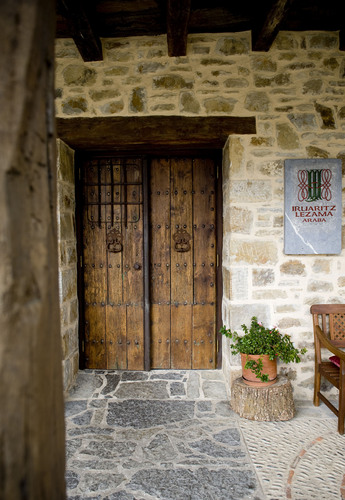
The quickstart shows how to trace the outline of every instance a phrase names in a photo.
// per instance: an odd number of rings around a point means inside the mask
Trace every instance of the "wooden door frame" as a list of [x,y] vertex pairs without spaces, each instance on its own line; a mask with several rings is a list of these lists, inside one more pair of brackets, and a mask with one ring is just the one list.
[[85,370],[84,333],[85,310],[84,303],[84,282],[81,270],[83,250],[82,193],[80,170],[84,157],[97,156],[111,156],[121,158],[141,158],[143,171],[143,239],[144,259],[143,266],[144,274],[143,278],[144,294],[144,371],[150,371],[150,343],[151,339],[150,322],[149,265],[150,261],[149,250],[149,190],[150,164],[153,157],[175,158],[180,157],[199,158],[208,157],[214,160],[217,173],[216,186],[216,220],[217,228],[216,235],[217,257],[216,287],[217,291],[216,298],[217,303],[216,308],[216,368],[220,369],[222,365],[222,337],[219,331],[223,324],[222,317],[222,304],[223,290],[222,267],[223,219],[222,172],[222,150],[217,149],[196,151],[195,149],[171,149],[168,153],[161,150],[153,151],[149,154],[136,154],[132,152],[114,151],[83,150],[75,152],[75,175],[76,197],[76,225],[78,266],[77,279],[79,310],[79,326],[78,331],[80,368]]

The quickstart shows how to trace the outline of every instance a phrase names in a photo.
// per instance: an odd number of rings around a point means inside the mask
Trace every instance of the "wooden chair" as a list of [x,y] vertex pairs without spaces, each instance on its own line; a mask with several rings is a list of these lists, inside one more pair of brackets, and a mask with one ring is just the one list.
[[[345,304],[318,304],[311,306],[310,311],[313,316],[315,351],[315,371],[314,394],[314,405],[319,406],[320,399],[338,416],[338,432],[344,435],[345,403],[345,352],[338,347],[345,347]],[[339,397],[338,410],[321,392],[321,376],[326,379],[339,390]],[[332,354],[331,357],[334,361],[326,360],[321,348],[327,349]]]

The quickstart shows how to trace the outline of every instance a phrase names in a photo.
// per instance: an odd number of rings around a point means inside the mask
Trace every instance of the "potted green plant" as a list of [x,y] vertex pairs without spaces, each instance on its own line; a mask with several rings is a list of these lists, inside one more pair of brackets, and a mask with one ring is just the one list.
[[245,324],[241,325],[245,335],[239,335],[236,331],[232,331],[224,326],[220,329],[221,333],[232,340],[230,347],[232,354],[241,354],[243,381],[249,385],[253,385],[257,386],[274,384],[277,376],[277,358],[286,363],[294,362],[299,363],[301,360],[300,356],[306,353],[306,348],[298,349],[293,345],[289,335],[280,333],[276,327],[270,328],[265,327],[262,323],[258,322],[257,317],[253,316],[251,320],[251,324],[249,329]]

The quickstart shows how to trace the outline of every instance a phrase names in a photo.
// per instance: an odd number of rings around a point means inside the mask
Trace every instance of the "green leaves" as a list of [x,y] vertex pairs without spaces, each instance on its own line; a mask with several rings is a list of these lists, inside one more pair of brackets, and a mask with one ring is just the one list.
[[[300,355],[305,354],[307,350],[303,348],[299,350],[293,344],[289,335],[280,333],[276,327],[270,328],[264,327],[257,319],[254,315],[251,320],[251,324],[249,329],[245,324],[241,325],[244,332],[243,336],[238,335],[237,331],[232,331],[224,326],[220,329],[220,333],[232,340],[230,347],[232,354],[236,354],[240,353],[257,355],[268,354],[271,361],[276,357],[285,363],[294,362],[299,363],[301,360]],[[248,361],[246,367],[250,368],[254,373],[258,373],[256,377],[260,378],[264,376],[261,372],[260,364],[252,361]]]

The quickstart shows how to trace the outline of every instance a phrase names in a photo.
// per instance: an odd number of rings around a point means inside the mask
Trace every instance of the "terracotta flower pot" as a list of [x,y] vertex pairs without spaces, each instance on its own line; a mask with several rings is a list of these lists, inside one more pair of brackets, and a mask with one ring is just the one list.
[[[269,358],[269,355],[256,355],[242,354],[241,352],[242,374],[243,382],[248,385],[255,387],[264,387],[272,385],[276,382],[277,376],[277,361],[275,358],[272,362]],[[258,361],[261,357],[263,364],[262,374],[268,374],[268,382],[263,382],[258,378],[256,376],[251,369],[246,369],[245,365],[248,360]]]

